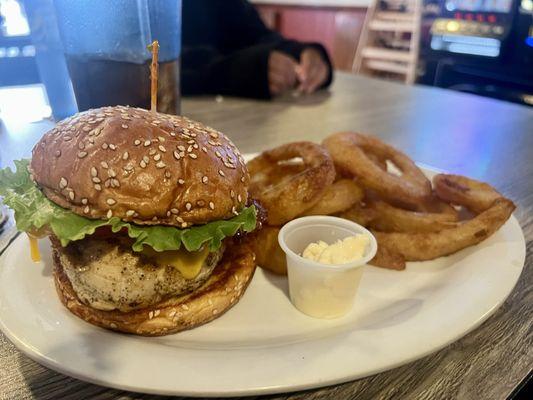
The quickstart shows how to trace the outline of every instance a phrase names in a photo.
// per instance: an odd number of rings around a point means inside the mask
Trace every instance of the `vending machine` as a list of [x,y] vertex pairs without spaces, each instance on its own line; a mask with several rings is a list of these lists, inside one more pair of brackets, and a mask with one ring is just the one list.
[[422,59],[426,65],[425,75],[422,79],[428,84],[497,98],[533,106],[533,0],[439,0],[438,16],[432,22],[428,37],[423,43]]

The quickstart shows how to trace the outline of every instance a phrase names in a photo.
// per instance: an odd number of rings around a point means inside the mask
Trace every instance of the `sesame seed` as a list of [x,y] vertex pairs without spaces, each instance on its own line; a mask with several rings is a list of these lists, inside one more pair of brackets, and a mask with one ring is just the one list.
[[183,223],[184,221],[182,217],[177,216],[176,219],[179,223]]
[[209,208],[213,210],[215,209],[215,206],[213,202],[211,202],[213,201],[209,202]]
[[198,207],[204,207],[205,205],[205,201],[200,199],[199,201],[198,199],[196,203]]
[[170,171],[166,170],[164,174],[164,175],[166,178],[170,178],[171,176],[171,175]]
[[115,204],[116,204],[116,200],[115,200],[112,198],[108,198],[106,201],[107,204],[111,206]]
[[181,225],[182,228],[186,228],[188,226],[186,222],[183,222]]
[[230,193],[230,197],[233,198],[235,197],[235,193],[234,190],[231,190]]
[[191,146],[190,144],[187,149],[187,150],[188,153],[192,152],[193,148],[192,144]]
[[155,310],[154,315],[156,317],[160,314],[160,310],[158,309],[159,310]]
[[170,132],[170,135],[174,137],[176,136],[176,133],[174,132]]
[[192,207],[192,204],[189,202],[187,202],[185,206],[187,211],[190,211]]
[[237,213],[236,208],[234,205],[232,208],[232,212],[234,215],[238,215],[238,211]]
[[238,194],[237,199],[239,203],[242,201],[242,198],[240,194]]
[[160,151],[164,153],[165,151],[166,153],[166,149],[163,145],[159,145],[158,148]]
[[88,141],[89,141],[90,144],[94,144],[95,142],[94,138],[93,137],[89,137]]
[[205,184],[209,183],[208,182],[208,178],[207,176],[203,176],[202,178],[202,182]]
[[207,153],[207,149],[204,145],[202,148],[202,151],[205,153]]
[[88,214],[90,210],[89,206],[86,206],[83,210],[84,213],[87,214]]
[[116,150],[116,145],[113,144],[109,144],[109,148],[112,150]]
[[182,185],[186,182],[182,179],[178,179],[178,183],[181,185]]
[[156,154],[156,150],[154,149],[150,149],[149,153],[147,153],[151,156],[154,156],[152,155]]
[[121,127],[125,129],[128,129],[128,125],[124,124],[122,124]]
[[83,205],[86,205],[88,201],[88,199],[86,198],[82,198],[81,201]]
[[93,178],[92,176],[92,181],[95,183],[101,183],[101,181],[98,177],[94,176]]
[[84,143],[82,142],[78,142],[78,148],[81,150],[83,150],[85,147]]
[[173,207],[170,211],[171,213],[177,215],[175,214],[179,214],[179,213],[178,209],[174,208]]
[[81,129],[85,132],[87,132],[91,130],[91,127],[87,126],[85,126]]
[[156,154],[154,157],[154,158],[155,161],[159,161],[161,159],[161,155],[160,154]]
[[74,200],[75,196],[75,195],[74,191],[69,191],[68,196],[70,199],[70,200]]
[[79,157],[77,158],[82,158],[86,157],[88,153],[84,151],[80,152],[78,152],[77,156]]
[[109,169],[108,172],[108,176],[111,177],[116,177],[116,173],[113,169]]
[[164,162],[160,161],[158,163],[157,161],[156,167],[160,169],[166,167],[166,164]]
[[199,148],[198,144],[194,144],[193,147],[194,149],[198,149]]
[[108,144],[104,142],[101,147],[102,149],[106,150],[109,146]]
[[116,179],[111,179],[111,183],[112,187],[120,187],[120,184],[118,180]]
[[70,136],[64,136],[63,139],[65,141],[69,141],[73,138]]
[[147,165],[145,161],[143,160],[141,160],[140,163],[140,167],[142,168],[146,168]]
[[180,154],[176,151],[173,152],[174,157],[178,160],[180,159]]
[[197,155],[193,153],[189,153],[189,155],[188,153],[189,157],[193,159],[197,159]]
[[149,140],[145,140],[144,143],[145,148],[146,147],[150,145],[151,143],[151,141]]
[[154,314],[153,311],[150,311],[149,314],[149,319],[152,319]]
[[187,143],[191,145],[196,143],[195,140],[191,140],[187,141]]
[[189,308],[186,304],[182,304],[182,308],[185,310],[188,310]]
[[221,170],[219,170],[218,173],[222,176],[224,177],[225,175],[225,173]]
[[217,146],[218,144],[215,142],[211,140],[209,140],[208,143],[209,144],[213,146]]
[[217,139],[219,136],[217,133],[213,132],[211,132],[210,135],[212,138]]
[[222,157],[221,153],[217,150],[216,149],[215,154],[216,156],[220,158],[222,158]]
[[108,210],[106,215],[109,220],[112,216],[113,214],[113,213],[111,209]]
[[158,136],[158,140],[161,142],[164,142],[165,140],[165,138],[161,136]]
[[137,146],[141,144],[141,141],[137,139],[134,141],[134,145],[135,145]]
[[131,210],[127,210],[126,212],[126,215],[130,217],[133,216],[133,213],[134,215],[135,211],[130,209]]
[[94,186],[95,190],[100,191],[102,190],[102,188],[100,184],[95,184]]
[[111,186],[111,179],[109,179],[105,181],[104,184],[105,187],[108,188]]
[[177,148],[181,151],[185,151],[185,147],[182,145],[178,145]]
[[129,154],[126,150],[126,152],[124,152],[122,158],[123,160],[127,160],[129,158]]
[[241,178],[241,182],[245,183],[243,182],[245,182],[245,178],[243,175]]
[[66,178],[62,177],[61,178],[59,183],[59,187],[62,189],[66,188],[68,184],[68,180],[67,182]]

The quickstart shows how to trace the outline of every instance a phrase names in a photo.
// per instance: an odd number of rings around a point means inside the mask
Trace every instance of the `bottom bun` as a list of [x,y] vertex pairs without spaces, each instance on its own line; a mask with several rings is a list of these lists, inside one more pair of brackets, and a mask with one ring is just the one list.
[[168,299],[148,308],[126,312],[97,310],[81,302],[78,298],[60,262],[59,252],[63,249],[52,241],[53,253],[55,286],[61,302],[74,314],[89,323],[111,330],[146,336],[160,336],[190,329],[206,323],[219,317],[235,304],[241,298],[253,276],[255,269],[255,257],[249,246],[245,244],[229,244],[220,263],[214,269],[212,274],[203,285],[191,293]]

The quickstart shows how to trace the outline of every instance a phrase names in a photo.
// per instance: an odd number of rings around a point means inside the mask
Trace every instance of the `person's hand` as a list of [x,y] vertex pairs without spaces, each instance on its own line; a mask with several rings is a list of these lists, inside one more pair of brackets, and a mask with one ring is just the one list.
[[328,66],[322,57],[319,51],[312,47],[308,47],[302,51],[300,58],[300,62],[296,69],[297,78],[299,82],[298,90],[299,92],[308,94],[313,92],[325,83],[327,79],[329,70]]
[[271,95],[275,96],[280,94],[295,87],[297,83],[296,69],[298,65],[295,59],[279,51],[272,51],[269,56],[268,63],[268,78],[269,88]]

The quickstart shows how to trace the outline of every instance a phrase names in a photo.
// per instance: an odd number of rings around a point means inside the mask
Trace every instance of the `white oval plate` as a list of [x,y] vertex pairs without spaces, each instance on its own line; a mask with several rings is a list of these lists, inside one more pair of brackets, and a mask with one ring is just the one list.
[[48,241],[39,241],[44,262],[35,265],[30,259],[27,239],[21,235],[0,258],[0,328],[18,349],[39,363],[65,374],[97,384],[126,390],[167,395],[200,396],[254,395],[301,390],[353,380],[393,368],[425,356],[455,341],[481,324],[502,304],[517,282],[525,262],[525,241],[519,224],[513,216],[496,234],[479,245],[466,249],[451,256],[427,262],[409,263],[406,271],[400,272],[371,267],[365,271],[354,308],[350,314],[338,320],[317,320],[299,313],[289,302],[286,279],[258,270],[242,300],[218,320],[190,331],[159,338],[147,338],[118,334],[95,327],[75,317],[62,306],[56,294],[51,274],[52,264]]

